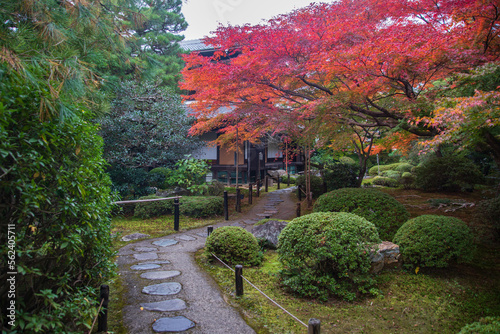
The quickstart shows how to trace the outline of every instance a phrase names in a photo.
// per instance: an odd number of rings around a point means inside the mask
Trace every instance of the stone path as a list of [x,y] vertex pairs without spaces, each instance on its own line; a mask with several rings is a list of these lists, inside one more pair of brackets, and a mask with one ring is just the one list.
[[[239,334],[256,333],[245,322],[239,313],[226,303],[222,294],[213,279],[198,267],[194,259],[194,253],[204,246],[207,233],[205,227],[154,239],[144,240],[129,244],[119,250],[117,261],[120,275],[127,290],[125,294],[126,304],[122,310],[124,321],[129,333],[142,333],[140,334],[171,332],[216,334],[235,333]],[[213,226],[215,228],[227,225],[240,226],[250,231],[254,224],[265,217],[280,219],[293,219],[295,212],[295,205],[290,198],[291,187],[266,194],[245,216],[234,220],[223,221]]]

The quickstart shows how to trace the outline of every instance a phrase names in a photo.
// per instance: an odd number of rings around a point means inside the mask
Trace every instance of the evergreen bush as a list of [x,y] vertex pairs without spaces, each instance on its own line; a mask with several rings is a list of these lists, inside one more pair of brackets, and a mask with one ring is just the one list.
[[240,227],[232,226],[224,226],[214,230],[212,234],[207,238],[205,246],[205,256],[210,257],[212,252],[223,261],[230,264],[237,265],[252,266],[260,264],[263,258],[258,241],[251,233]]
[[320,212],[303,216],[292,220],[282,231],[279,237],[278,247],[279,259],[284,268],[280,273],[283,286],[302,297],[326,299],[330,296],[335,296],[348,300],[354,300],[358,294],[373,292],[375,282],[369,274],[371,263],[369,255],[370,248],[380,242],[376,227],[366,219],[350,213],[328,212]]
[[398,229],[410,217],[404,206],[397,201],[391,196],[375,189],[363,188],[344,188],[329,192],[318,198],[314,205],[313,212],[350,212],[365,218],[372,223],[378,228],[378,233],[383,240],[391,240]]
[[[223,214],[223,198],[214,196],[185,196],[180,198],[180,203],[179,210],[181,215],[197,218],[215,216]],[[170,214],[172,214],[174,209],[174,199],[166,200],[149,202],[137,203],[134,212],[134,216],[145,219]],[[156,199],[163,198],[153,195],[142,197],[139,199]]]
[[354,164],[341,163],[337,163],[332,165],[328,165],[326,169],[323,172],[324,180],[326,184],[328,191],[331,191],[336,189],[352,187],[357,187],[357,178],[359,170],[358,166]]
[[376,165],[370,168],[369,171],[369,175],[372,176],[382,175],[383,173],[384,172],[390,170],[395,170],[403,163],[392,163],[394,164],[383,165],[379,165],[381,166]]
[[476,207],[474,215],[474,221],[480,224],[487,229],[483,232],[488,234],[493,241],[497,241],[500,240],[500,196],[499,196],[486,200],[480,201]]
[[392,242],[399,245],[401,255],[405,266],[436,267],[446,267],[453,261],[463,262],[471,260],[474,252],[473,236],[469,228],[462,220],[453,217],[433,215],[424,215],[408,220],[397,232]]
[[458,334],[496,334],[500,333],[500,316],[491,316],[489,317],[482,318],[478,321],[470,324],[465,325]]
[[388,177],[381,176],[377,176],[373,178],[372,184],[375,185],[389,187],[396,187],[400,184],[399,183],[396,179]]
[[415,170],[416,175],[415,183],[417,187],[425,191],[454,191],[465,190],[472,191],[475,184],[484,182],[484,178],[478,167],[471,161],[463,157],[453,156],[437,158],[428,160],[423,163]]
[[403,187],[405,189],[410,189],[414,188],[415,176],[409,172],[404,172],[401,177],[399,181],[399,182]]
[[[313,198],[316,198],[323,194],[324,192],[323,178],[313,175],[311,175],[311,191],[313,194]],[[307,190],[306,189],[306,179],[304,175],[302,175],[296,178],[296,185],[302,187],[303,191]]]

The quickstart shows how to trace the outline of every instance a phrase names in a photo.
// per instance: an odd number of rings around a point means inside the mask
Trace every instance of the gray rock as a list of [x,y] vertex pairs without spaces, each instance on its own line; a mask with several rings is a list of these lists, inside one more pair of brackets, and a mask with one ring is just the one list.
[[[378,273],[384,269],[396,269],[400,267],[399,259],[400,255],[399,246],[391,242],[387,241],[383,241],[380,245],[379,243],[376,248],[370,251],[370,258],[372,263],[370,273]],[[374,250],[377,249],[377,251]]]
[[195,326],[194,322],[182,316],[178,316],[176,317],[167,317],[159,319],[153,323],[153,330],[156,332],[178,332],[185,331]]
[[137,233],[133,233],[135,234],[132,234],[125,236],[122,237],[122,241],[126,241],[126,242],[134,240],[136,240],[149,237],[151,236],[147,234]]
[[135,254],[133,255],[135,259],[142,261],[149,260],[154,260],[158,258],[158,257],[157,253],[151,252],[149,253],[141,253]]
[[143,303],[139,304],[145,309],[151,311],[167,312],[170,311],[177,311],[185,309],[187,307],[185,301],[177,298],[173,299],[156,302],[147,303]]
[[182,241],[195,241],[196,239],[197,238],[187,235],[179,235],[181,236],[176,236],[175,238]]
[[158,250],[157,248],[151,247],[138,247],[134,248],[135,251],[140,252],[153,252]]
[[175,277],[181,274],[180,271],[174,270],[172,271],[159,271],[147,272],[140,275],[141,278],[149,279],[151,280],[162,279],[166,279],[170,278]]
[[147,286],[143,288],[142,292],[146,294],[155,295],[172,295],[176,294],[180,292],[182,287],[180,283],[174,282],[166,282],[168,283],[164,283]]
[[163,239],[155,241],[154,240],[153,244],[158,246],[165,247],[171,246],[177,244],[178,242],[177,240],[171,239]]
[[252,230],[252,234],[257,238],[261,238],[265,239],[275,247],[277,247],[278,241],[278,237],[282,230],[288,223],[288,222],[283,221],[271,220],[262,225],[255,226]]
[[154,260],[156,261],[151,261],[140,263],[139,264],[139,265],[148,264],[170,264],[170,261],[166,260]]
[[157,269],[161,267],[160,265],[156,264],[137,264],[139,265],[135,265],[131,266],[131,269],[134,270],[146,270]]

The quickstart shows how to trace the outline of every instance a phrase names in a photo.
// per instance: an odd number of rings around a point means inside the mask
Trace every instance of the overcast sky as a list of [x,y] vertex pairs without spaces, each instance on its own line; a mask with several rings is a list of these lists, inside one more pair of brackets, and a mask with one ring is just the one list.
[[208,35],[218,27],[219,23],[226,25],[229,23],[233,25],[242,25],[246,23],[255,24],[261,23],[263,19],[266,20],[280,14],[288,13],[294,9],[304,7],[314,0],[183,0],[182,11],[189,25],[187,29],[184,33],[186,40],[198,39]]

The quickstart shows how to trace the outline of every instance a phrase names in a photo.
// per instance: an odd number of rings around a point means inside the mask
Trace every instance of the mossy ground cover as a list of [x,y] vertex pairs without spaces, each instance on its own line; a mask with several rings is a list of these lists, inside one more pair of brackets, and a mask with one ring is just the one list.
[[[499,272],[498,267],[494,269],[495,275],[489,270],[468,266],[455,267],[444,270],[430,270],[416,274],[403,271],[384,272],[377,277],[380,295],[350,303],[333,299],[323,302],[317,300],[298,298],[281,290],[278,274],[280,267],[276,252],[268,250],[261,267],[244,268],[243,275],[270,297],[305,323],[311,318],[321,319],[321,333],[457,333],[461,327],[484,316],[500,314],[500,283],[495,278]],[[244,283],[245,292],[243,297],[234,297],[234,274],[216,262],[207,262],[200,251],[197,256],[198,263],[215,278],[229,302],[239,309],[250,325],[256,329],[257,333],[304,333],[306,328],[279,309],[246,283]]]

